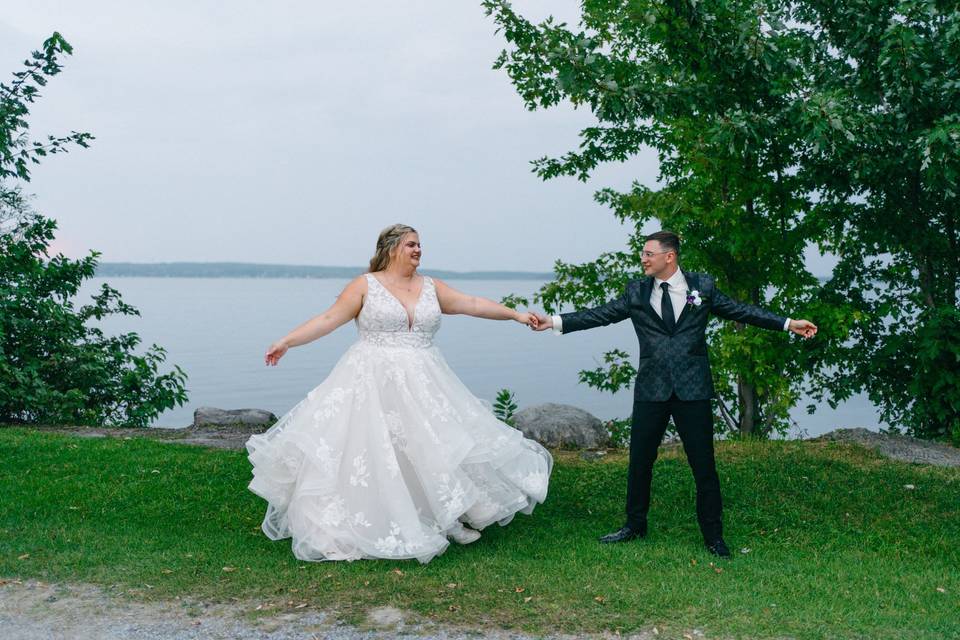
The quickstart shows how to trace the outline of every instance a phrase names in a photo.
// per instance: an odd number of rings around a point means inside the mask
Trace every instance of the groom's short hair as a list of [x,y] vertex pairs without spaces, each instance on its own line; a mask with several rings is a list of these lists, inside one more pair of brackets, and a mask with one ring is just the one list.
[[645,241],[649,241],[653,240],[659,242],[661,246],[667,251],[673,251],[678,257],[680,252],[680,238],[676,233],[666,230],[662,230],[649,235],[645,239]]

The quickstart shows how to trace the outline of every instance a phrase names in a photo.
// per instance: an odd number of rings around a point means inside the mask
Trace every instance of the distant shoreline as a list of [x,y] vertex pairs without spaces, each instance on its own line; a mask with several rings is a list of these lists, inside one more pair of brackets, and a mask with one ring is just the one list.
[[[216,278],[293,278],[338,279],[352,278],[367,271],[366,267],[349,267],[265,264],[232,262],[213,262],[209,263],[191,262],[145,263],[110,262],[97,264],[95,277],[153,277]],[[509,271],[470,271],[466,272],[426,269],[423,273],[444,279],[495,280],[553,280],[554,273]]]

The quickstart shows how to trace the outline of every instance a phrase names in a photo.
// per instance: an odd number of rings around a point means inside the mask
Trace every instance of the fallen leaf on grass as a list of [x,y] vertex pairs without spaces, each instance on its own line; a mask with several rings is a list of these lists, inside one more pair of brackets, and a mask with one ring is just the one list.
[[524,603],[528,603],[534,598],[531,596],[527,596],[529,597],[524,597],[524,600],[523,598]]
[[594,597],[594,600],[599,603],[604,603],[606,599],[605,598],[605,597],[601,595],[597,595],[599,596]]
[[740,550],[741,554],[747,554],[751,552],[751,549],[746,547],[745,547]]
[[945,588],[941,587],[937,587],[936,590],[937,592],[942,593],[946,593],[946,592]]
[[400,577],[401,577],[405,575],[403,571],[399,569],[395,569],[391,572]]
[[225,565],[222,569],[222,572],[232,572],[236,570],[236,567],[226,566]]
[[308,603],[302,603],[294,607],[297,609],[301,609],[306,607],[307,605],[308,607]]
[[517,586],[519,587],[515,587],[515,592],[518,593],[522,593],[526,590],[525,589],[524,587]]
[[449,583],[445,585],[447,588],[454,589],[458,586],[457,585],[456,583]]
[[18,555],[18,560],[24,560],[29,558],[30,557],[30,553],[26,553],[19,556]]
[[450,605],[448,608],[449,611],[454,612],[461,610],[459,605]]
[[169,569],[162,569],[161,572],[165,574],[171,574],[173,570]]
[[913,490],[916,488],[915,485],[911,484],[907,484],[903,485],[903,488],[907,490]]

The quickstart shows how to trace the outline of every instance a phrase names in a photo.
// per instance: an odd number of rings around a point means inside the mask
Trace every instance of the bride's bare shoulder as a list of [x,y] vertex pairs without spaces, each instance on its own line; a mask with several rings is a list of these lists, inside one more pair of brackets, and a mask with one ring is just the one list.
[[351,297],[359,296],[361,298],[366,295],[368,287],[367,274],[362,274],[351,280],[345,287],[341,295],[345,295]]
[[437,289],[444,290],[448,290],[452,289],[447,283],[442,280],[438,278],[432,277],[431,279]]

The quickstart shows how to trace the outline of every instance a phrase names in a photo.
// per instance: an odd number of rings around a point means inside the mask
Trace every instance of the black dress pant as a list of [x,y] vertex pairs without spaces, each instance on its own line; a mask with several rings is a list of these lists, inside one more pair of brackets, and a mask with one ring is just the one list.
[[669,400],[663,401],[635,401],[633,411],[627,489],[627,526],[642,529],[646,527],[649,507],[653,464],[658,456],[658,449],[671,416],[678,431],[696,483],[696,511],[701,531],[706,541],[711,542],[722,535],[722,503],[719,480],[715,465],[713,435],[713,419],[710,400],[682,401],[674,393]]

